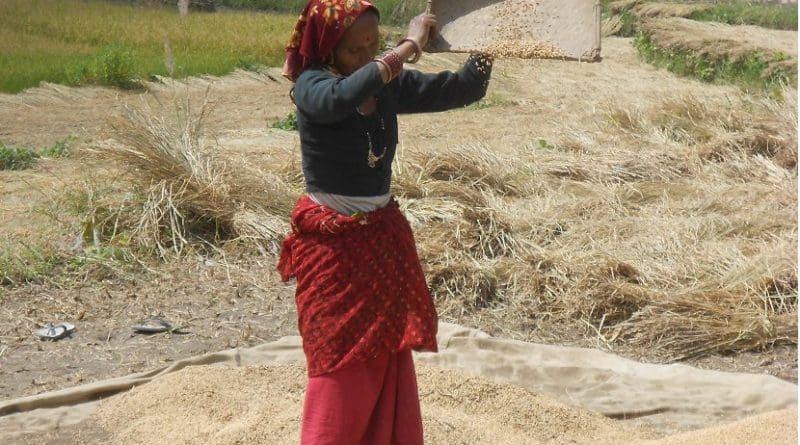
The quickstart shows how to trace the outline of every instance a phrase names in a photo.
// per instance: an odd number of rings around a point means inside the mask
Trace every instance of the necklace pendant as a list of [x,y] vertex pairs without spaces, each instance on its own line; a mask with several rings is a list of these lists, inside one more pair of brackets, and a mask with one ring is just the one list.
[[[367,149],[368,156],[367,157],[367,163],[370,168],[377,168],[378,162],[382,160],[386,154],[387,150],[385,145],[380,156],[377,156],[374,152],[374,146],[372,136],[368,128],[365,132],[366,137],[368,146]],[[380,128],[381,132],[385,132],[385,125],[384,120],[382,116],[380,116]],[[357,109],[360,114],[362,110]],[[377,98],[376,100],[376,108],[377,106]]]
[[371,168],[375,168],[380,158],[374,155],[374,153],[370,150],[368,153],[368,157],[367,162],[369,167]]

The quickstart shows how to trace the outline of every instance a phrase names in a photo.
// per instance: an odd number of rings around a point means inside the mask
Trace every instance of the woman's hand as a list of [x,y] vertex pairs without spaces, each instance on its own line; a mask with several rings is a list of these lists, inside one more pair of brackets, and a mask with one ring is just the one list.
[[413,40],[418,44],[420,48],[424,48],[432,34],[434,33],[437,25],[436,16],[428,13],[423,13],[413,18],[409,25],[408,38]]
[[[414,63],[418,60],[431,35],[435,30],[437,24],[435,15],[428,13],[423,13],[413,18],[409,25],[408,37],[402,40],[396,47],[377,59],[376,61],[384,83],[388,83],[396,77],[402,69],[402,62]],[[391,69],[393,56],[399,57],[400,64],[400,68],[396,70]]]

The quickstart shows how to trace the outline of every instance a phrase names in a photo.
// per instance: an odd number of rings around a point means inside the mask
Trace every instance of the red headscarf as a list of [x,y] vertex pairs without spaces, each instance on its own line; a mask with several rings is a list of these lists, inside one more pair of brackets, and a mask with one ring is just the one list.
[[371,9],[378,13],[377,9],[370,0],[310,0],[299,18],[286,49],[286,58],[282,75],[294,82],[302,72],[313,65],[320,65],[324,63],[347,30],[363,12]]

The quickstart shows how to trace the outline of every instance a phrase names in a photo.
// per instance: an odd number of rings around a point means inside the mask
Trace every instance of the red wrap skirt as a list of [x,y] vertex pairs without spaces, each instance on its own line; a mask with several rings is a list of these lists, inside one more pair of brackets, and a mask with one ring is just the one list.
[[347,216],[323,206],[304,196],[298,202],[292,214],[292,232],[283,243],[278,268],[284,280],[297,277],[296,300],[299,328],[307,361],[309,378],[319,376],[410,349],[436,351],[437,315],[420,264],[411,228],[394,199],[384,208],[369,213]]

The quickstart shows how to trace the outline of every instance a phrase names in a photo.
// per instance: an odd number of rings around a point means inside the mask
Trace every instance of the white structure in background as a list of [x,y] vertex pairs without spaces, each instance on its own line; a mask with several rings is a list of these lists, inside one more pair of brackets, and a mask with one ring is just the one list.
[[189,6],[190,0],[178,0],[178,7],[181,18],[185,18],[188,14],[189,10]]

